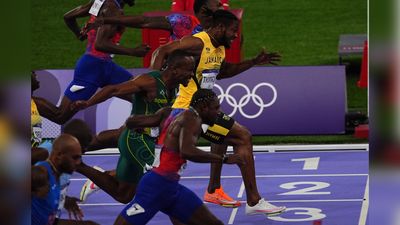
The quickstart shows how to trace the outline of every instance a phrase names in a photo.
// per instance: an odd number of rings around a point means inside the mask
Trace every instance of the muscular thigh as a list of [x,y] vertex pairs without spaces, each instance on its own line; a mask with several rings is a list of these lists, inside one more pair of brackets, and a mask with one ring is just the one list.
[[173,198],[172,197],[173,202],[162,209],[160,210],[164,213],[172,217],[177,219],[182,222],[186,224],[192,217],[194,215],[198,208],[202,206],[203,204],[202,200],[192,191],[180,184],[178,184],[178,186]]

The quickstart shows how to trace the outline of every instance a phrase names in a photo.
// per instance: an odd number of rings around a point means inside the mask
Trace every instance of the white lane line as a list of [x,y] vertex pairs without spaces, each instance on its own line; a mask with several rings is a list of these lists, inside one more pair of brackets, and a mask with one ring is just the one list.
[[[345,151],[351,151],[356,150],[369,151],[369,147],[368,142],[364,144],[333,144],[323,145],[325,144],[317,145],[253,145],[253,151],[255,152],[264,151],[268,152],[291,151],[308,151],[312,150],[325,151],[333,152],[330,150],[339,150],[343,149]],[[119,154],[119,150],[116,148],[108,148],[104,149],[95,151],[86,152],[84,156],[90,155],[113,154]],[[199,146],[199,148],[205,151],[210,151],[210,146]],[[232,152],[233,150],[231,146],[229,146],[228,149],[229,152]]]
[[[256,178],[271,178],[290,177],[339,177],[358,176],[368,176],[368,174],[305,174],[301,175],[297,174],[294,174],[290,175],[256,175]],[[209,175],[205,176],[195,176],[181,177],[181,179],[209,179]],[[236,176],[221,176],[221,178],[229,179],[242,178],[241,174]],[[87,180],[87,178],[72,178],[69,180],[74,181],[80,181]]]
[[232,211],[229,219],[228,224],[233,224],[237,213],[239,207],[232,209]]
[[[233,209],[232,210],[228,223],[229,224],[233,224],[238,210],[240,208],[238,207]],[[237,196],[238,198],[242,198],[244,193],[245,188],[243,180],[242,182],[239,190],[239,192]],[[246,201],[242,201],[245,202],[242,204],[246,204]]]
[[364,225],[366,224],[368,211],[369,205],[369,176],[367,179],[364,195],[364,201],[363,201],[358,225]]
[[[364,200],[362,199],[315,199],[313,200],[268,200],[268,202],[274,203],[274,202],[278,203],[291,202],[334,202],[360,202]],[[77,205],[84,206],[119,206],[124,205],[126,204],[118,203],[82,203]],[[207,204],[214,205],[213,203],[204,202],[204,204]],[[242,204],[246,204],[246,201],[240,201]],[[240,207],[232,209],[237,211],[239,208]],[[234,222],[232,220],[232,223],[228,223],[231,224]]]
[[[252,152],[256,155],[261,154],[272,154],[270,153],[277,154],[293,154],[312,153],[359,153],[369,151],[365,149],[337,150],[283,150],[279,151],[271,150],[261,150],[261,149],[257,151],[255,150]],[[103,152],[91,153],[86,153],[82,156],[87,157],[119,157],[120,155],[118,149],[114,150],[116,151],[108,150],[104,153]],[[207,152],[207,148],[199,148]],[[228,149],[228,152],[233,152],[233,151]],[[100,150],[98,151],[102,151],[104,150]]]

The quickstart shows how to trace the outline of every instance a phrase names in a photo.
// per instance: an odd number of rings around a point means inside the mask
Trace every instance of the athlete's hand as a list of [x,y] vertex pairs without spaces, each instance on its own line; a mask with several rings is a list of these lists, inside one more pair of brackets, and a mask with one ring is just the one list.
[[281,56],[280,54],[276,52],[272,52],[268,53],[265,49],[261,49],[263,50],[254,58],[252,60],[255,65],[259,65],[268,64],[277,65],[277,62],[282,61],[280,60]]
[[81,29],[79,33],[78,35],[77,33],[77,36],[78,40],[83,41],[87,39],[87,32],[90,30],[87,30],[87,22]]
[[149,45],[142,45],[133,49],[132,56],[143,57],[147,54],[150,50],[151,49]]
[[241,155],[237,154],[230,154],[226,155],[227,157],[226,161],[223,163],[228,164],[235,164],[240,165],[238,166],[244,165],[246,164],[244,160]]
[[83,100],[79,100],[74,102],[71,104],[71,110],[82,110],[88,107],[88,102]]
[[77,203],[81,201],[78,198],[66,196],[65,199],[64,208],[68,211],[69,217],[69,219],[73,219],[72,216],[73,215],[75,220],[79,220],[81,221],[84,216],[82,211],[80,207],[79,207]]

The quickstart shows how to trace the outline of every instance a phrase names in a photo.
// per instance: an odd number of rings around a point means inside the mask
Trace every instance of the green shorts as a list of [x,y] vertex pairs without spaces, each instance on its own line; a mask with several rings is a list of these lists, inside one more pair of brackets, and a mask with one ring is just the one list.
[[202,137],[209,141],[213,143],[220,144],[224,143],[224,138],[226,137],[233,126],[235,120],[224,113],[222,111],[218,116],[214,125],[209,127],[205,133],[202,133]]
[[117,166],[117,178],[122,181],[137,184],[138,182],[146,171],[146,167],[149,168],[153,163],[154,159],[155,139],[145,134],[134,132],[126,128],[121,134],[119,138],[118,146],[120,153],[119,160]]

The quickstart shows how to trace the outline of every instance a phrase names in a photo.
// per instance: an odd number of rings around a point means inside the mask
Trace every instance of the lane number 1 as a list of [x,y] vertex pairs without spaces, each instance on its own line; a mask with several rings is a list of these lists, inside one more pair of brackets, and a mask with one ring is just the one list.
[[303,171],[304,170],[317,170],[319,165],[320,157],[314,157],[310,158],[299,158],[293,159],[290,161],[295,162],[299,162],[304,161]]

